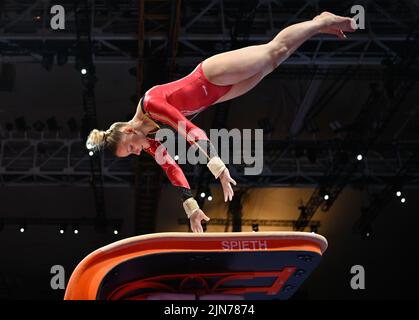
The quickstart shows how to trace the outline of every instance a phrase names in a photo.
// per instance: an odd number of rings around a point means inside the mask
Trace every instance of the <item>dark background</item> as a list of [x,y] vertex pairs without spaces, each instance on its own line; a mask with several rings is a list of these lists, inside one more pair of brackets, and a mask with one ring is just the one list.
[[[50,269],[54,265],[65,266],[67,280],[78,262],[93,250],[120,239],[144,233],[188,230],[179,196],[148,155],[118,159],[107,153],[90,157],[83,146],[87,133],[93,128],[107,129],[113,122],[129,120],[136,109],[139,97],[151,86],[180,78],[194,69],[197,63],[216,53],[268,41],[287,25],[310,19],[324,10],[348,16],[353,5],[363,5],[366,11],[366,28],[350,35],[343,41],[322,34],[311,39],[249,93],[232,101],[211,107],[193,120],[206,131],[212,128],[264,128],[264,173],[255,177],[243,176],[243,166],[229,166],[238,183],[234,204],[224,204],[219,186],[202,167],[183,166],[184,171],[204,211],[221,222],[208,224],[207,231],[293,230],[318,232],[328,239],[329,247],[320,266],[293,298],[301,299],[417,299],[419,282],[416,225],[419,210],[418,177],[419,126],[418,97],[419,6],[416,1],[157,1],[18,1],[0,0],[0,299],[63,299],[64,290],[52,290]],[[51,30],[49,8],[54,4],[62,4],[66,11],[66,30]],[[352,265],[363,265],[366,271],[366,290],[353,291],[350,287]],[[199,199],[198,194],[211,190],[214,201]],[[60,225],[66,227],[64,235],[59,234]],[[79,228],[79,235],[71,233],[74,226]],[[358,153],[363,155],[363,161],[355,160]],[[86,76],[79,73],[82,68],[88,69]],[[332,198],[328,201],[322,200],[325,193]],[[394,195],[400,189],[402,197]]]

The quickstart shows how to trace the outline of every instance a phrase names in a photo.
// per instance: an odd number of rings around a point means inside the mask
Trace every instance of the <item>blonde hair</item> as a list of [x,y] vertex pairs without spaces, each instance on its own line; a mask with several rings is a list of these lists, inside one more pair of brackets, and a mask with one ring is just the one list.
[[120,130],[128,124],[127,122],[117,122],[113,123],[109,129],[105,131],[96,129],[94,129],[90,132],[88,137],[86,141],[86,148],[90,150],[97,151],[103,150],[105,148],[109,149],[115,155],[118,144],[122,139],[124,133]]

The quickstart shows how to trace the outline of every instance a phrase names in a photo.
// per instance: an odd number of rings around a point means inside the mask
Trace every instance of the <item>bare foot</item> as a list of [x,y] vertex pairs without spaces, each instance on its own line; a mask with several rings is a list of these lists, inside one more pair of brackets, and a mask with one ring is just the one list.
[[346,38],[345,32],[354,32],[356,29],[356,23],[354,19],[347,17],[338,16],[333,14],[329,12],[324,12],[314,18],[313,20],[318,21],[322,21],[324,27],[320,31],[321,33],[332,34],[337,36],[342,39]]

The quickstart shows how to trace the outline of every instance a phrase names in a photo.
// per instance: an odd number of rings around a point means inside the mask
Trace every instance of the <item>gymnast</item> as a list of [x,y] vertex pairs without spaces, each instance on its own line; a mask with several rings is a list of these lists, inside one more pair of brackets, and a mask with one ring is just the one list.
[[[157,160],[157,149],[163,147],[154,137],[157,130],[165,125],[177,130],[190,144],[195,146],[208,158],[207,166],[216,179],[219,179],[222,186],[225,201],[232,199],[234,193],[232,187],[236,182],[230,175],[228,170],[205,133],[185,117],[203,110],[212,105],[241,96],[253,88],[267,75],[275,69],[308,39],[318,34],[332,34],[342,39],[346,38],[345,32],[355,32],[356,24],[353,18],[338,16],[328,12],[324,12],[311,20],[292,25],[282,30],[269,43],[251,46],[215,55],[204,60],[188,75],[176,81],[152,87],[141,98],[134,116],[130,121],[113,123],[107,131],[92,130],[87,138],[86,148],[97,150],[106,148],[118,157],[125,157],[131,154],[139,155],[143,150],[155,158],[167,175],[170,181],[181,193],[184,209],[190,221],[191,231],[196,232],[203,232],[201,221],[210,219],[199,207],[193,196],[187,180],[178,164],[173,160],[166,150],[161,154],[162,159]],[[180,130],[179,122],[184,124]]]

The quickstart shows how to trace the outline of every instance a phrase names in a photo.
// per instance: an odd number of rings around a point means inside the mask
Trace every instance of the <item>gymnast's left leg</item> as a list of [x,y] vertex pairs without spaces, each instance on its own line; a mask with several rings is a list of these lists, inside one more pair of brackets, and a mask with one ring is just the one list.
[[[316,34],[323,33],[333,34],[344,39],[344,32],[351,32],[355,31],[355,21],[350,18],[337,16],[327,12],[325,12],[311,20],[292,25],[283,30],[272,40],[268,43],[260,45],[255,45],[215,55],[205,60],[202,66],[205,74],[210,82],[219,85],[233,85],[231,92],[227,93],[228,97],[234,95],[238,89],[242,95],[253,87],[265,76],[271,72],[276,68],[286,59],[304,42]],[[239,85],[235,89],[234,85]]]

